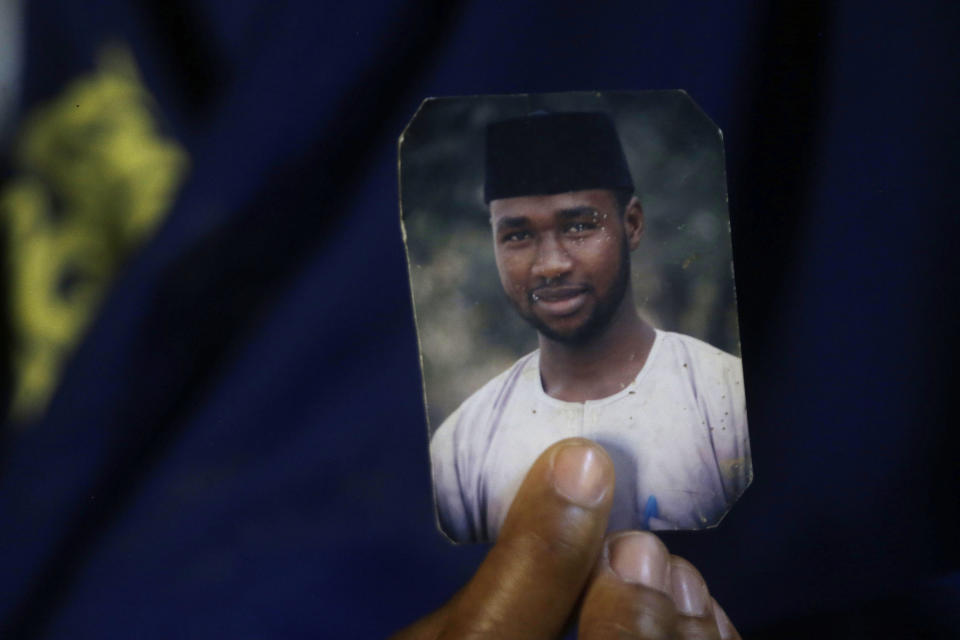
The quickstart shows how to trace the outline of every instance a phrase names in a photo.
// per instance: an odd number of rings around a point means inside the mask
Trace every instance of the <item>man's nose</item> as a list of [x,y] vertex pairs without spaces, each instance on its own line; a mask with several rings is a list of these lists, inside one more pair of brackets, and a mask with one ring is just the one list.
[[561,242],[550,234],[543,236],[539,244],[535,262],[532,269],[532,275],[539,278],[543,278],[548,280],[557,278],[569,272],[572,267],[572,260]]

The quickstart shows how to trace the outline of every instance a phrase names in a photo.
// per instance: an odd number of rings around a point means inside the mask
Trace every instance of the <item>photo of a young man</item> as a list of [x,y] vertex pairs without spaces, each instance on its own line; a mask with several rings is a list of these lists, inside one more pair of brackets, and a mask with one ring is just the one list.
[[752,475],[741,359],[696,337],[654,326],[641,312],[632,283],[631,255],[641,247],[646,225],[645,215],[615,122],[603,109],[564,111],[538,109],[519,116],[491,119],[483,128],[483,202],[488,212],[496,277],[510,307],[536,334],[536,346],[463,400],[430,436],[430,452],[440,528],[454,541],[494,540],[515,494],[532,462],[552,443],[570,437],[584,437],[602,444],[615,463],[616,485],[610,529],[700,529],[716,525],[749,484]]

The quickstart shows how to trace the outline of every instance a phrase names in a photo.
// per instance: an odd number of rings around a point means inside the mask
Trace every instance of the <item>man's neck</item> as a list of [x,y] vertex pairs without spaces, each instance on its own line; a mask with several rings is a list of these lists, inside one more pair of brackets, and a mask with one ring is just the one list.
[[608,397],[620,391],[633,381],[645,364],[655,338],[655,330],[637,314],[632,297],[628,294],[606,329],[588,342],[575,345],[565,344],[540,335],[540,375],[544,391],[552,397],[565,401],[580,402]]

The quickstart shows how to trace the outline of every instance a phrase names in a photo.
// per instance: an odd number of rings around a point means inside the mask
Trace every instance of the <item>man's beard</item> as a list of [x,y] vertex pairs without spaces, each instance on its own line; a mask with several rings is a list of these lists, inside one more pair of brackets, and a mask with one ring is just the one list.
[[550,327],[531,311],[527,314],[522,310],[510,299],[519,315],[542,335],[558,343],[573,346],[578,346],[586,344],[605,331],[623,300],[630,282],[630,271],[629,248],[625,238],[621,246],[620,266],[615,280],[608,295],[604,298],[599,300],[593,312],[582,325],[568,332],[559,332]]

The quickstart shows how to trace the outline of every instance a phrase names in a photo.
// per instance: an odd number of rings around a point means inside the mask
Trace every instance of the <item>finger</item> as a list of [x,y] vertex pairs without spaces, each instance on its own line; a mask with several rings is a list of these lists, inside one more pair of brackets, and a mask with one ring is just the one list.
[[697,569],[683,558],[672,556],[671,561],[671,593],[678,612],[677,625],[677,637],[686,640],[723,640],[712,608],[712,601],[706,583]]
[[673,639],[678,617],[677,611],[671,596],[671,566],[669,553],[659,538],[649,532],[627,532],[613,535],[607,543],[583,602],[579,625],[579,637],[585,640],[596,640],[610,638],[630,638],[646,640],[660,640]]
[[497,542],[471,581],[452,601],[442,637],[459,638],[552,638],[559,634],[575,606],[601,550],[613,494],[614,472],[612,463],[603,449],[587,440],[571,439],[555,444],[541,455],[528,473],[508,513]]
[[740,635],[734,627],[726,613],[714,599],[712,599],[712,608],[719,631],[721,640],[742,640]]

